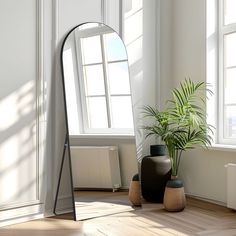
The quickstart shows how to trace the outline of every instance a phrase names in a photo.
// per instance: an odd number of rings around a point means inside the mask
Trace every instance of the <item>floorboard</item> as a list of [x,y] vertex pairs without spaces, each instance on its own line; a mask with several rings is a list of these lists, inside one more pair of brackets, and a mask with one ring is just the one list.
[[[210,203],[191,198],[187,198],[187,205],[184,211],[175,213],[170,213],[165,211],[162,204],[149,203],[144,201],[141,208],[136,208],[131,211],[99,217],[87,220],[74,222],[71,218],[71,215],[66,215],[38,220],[33,221],[1,228],[0,233],[1,236],[66,236],[152,236],[184,236],[188,235],[195,236],[236,236],[236,213],[230,209]],[[99,196],[94,193],[94,199],[100,199],[102,202],[101,193]],[[126,192],[126,200],[128,203],[128,197]],[[122,201],[124,201],[124,196],[122,196]]]

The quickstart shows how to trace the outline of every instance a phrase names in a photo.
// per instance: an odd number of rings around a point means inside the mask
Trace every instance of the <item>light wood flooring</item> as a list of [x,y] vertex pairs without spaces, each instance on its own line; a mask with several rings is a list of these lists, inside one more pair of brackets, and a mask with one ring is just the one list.
[[68,215],[57,217],[48,218],[10,226],[2,228],[0,228],[0,236],[11,236],[76,236],[106,236],[151,236],[155,235],[168,236],[198,235],[209,236],[236,236],[236,212],[220,206],[194,199],[188,197],[187,201],[187,205],[184,211],[176,213],[169,213],[164,210],[162,204],[143,203],[142,208],[137,208],[130,211],[87,220],[74,222]]
[[85,220],[97,217],[101,217],[104,216],[117,214],[122,212],[123,213],[128,211],[132,211],[133,209],[127,197],[127,192],[121,191],[116,192],[100,191],[101,192],[95,191],[75,191],[74,193],[75,199],[76,219],[79,220]]

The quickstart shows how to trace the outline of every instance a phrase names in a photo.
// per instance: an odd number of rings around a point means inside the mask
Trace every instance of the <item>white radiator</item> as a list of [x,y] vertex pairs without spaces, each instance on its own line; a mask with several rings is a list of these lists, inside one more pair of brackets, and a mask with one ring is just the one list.
[[72,171],[74,187],[80,189],[113,189],[113,191],[121,187],[120,165],[119,163],[118,148],[115,146],[72,146],[71,149]]
[[227,207],[232,209],[236,209],[236,164],[230,163],[229,163],[225,166],[227,169]]

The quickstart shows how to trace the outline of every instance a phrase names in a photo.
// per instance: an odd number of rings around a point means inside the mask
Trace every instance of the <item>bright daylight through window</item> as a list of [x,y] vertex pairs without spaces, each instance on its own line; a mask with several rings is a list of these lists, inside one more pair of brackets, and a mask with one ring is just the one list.
[[[213,84],[215,106],[209,102],[208,107],[210,107],[207,112],[210,114],[212,123],[216,128],[216,133],[215,142],[221,144],[231,144],[236,145],[236,10],[236,0],[208,0],[207,7],[207,49],[207,79],[210,84]],[[215,107],[215,111],[213,112],[213,107]]]

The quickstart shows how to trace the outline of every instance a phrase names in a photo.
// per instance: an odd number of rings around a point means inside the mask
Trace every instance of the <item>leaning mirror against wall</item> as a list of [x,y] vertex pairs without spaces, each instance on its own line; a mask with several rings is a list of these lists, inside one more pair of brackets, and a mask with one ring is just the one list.
[[[106,25],[99,23],[87,23],[78,26],[69,33],[64,42],[62,50],[62,62],[64,79],[65,97],[68,125],[68,135],[72,136],[81,135],[97,135],[101,134],[106,135],[134,135],[133,122],[133,117],[130,84],[128,62],[126,49],[122,41],[116,32]],[[70,146],[69,151],[72,155],[72,167],[73,185],[75,205],[76,219],[81,220],[114,213],[131,209],[126,192],[113,192],[121,187],[120,160],[116,146],[95,146],[93,140],[93,144],[84,146]],[[136,160],[135,152],[132,160]],[[98,190],[95,192],[86,190]],[[114,190],[109,192],[103,190]]]

